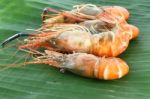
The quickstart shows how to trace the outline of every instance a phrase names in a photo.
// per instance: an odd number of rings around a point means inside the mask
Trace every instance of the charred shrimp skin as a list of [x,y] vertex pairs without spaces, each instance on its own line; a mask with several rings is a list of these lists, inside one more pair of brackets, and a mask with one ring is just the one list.
[[126,75],[128,74],[129,69],[128,65],[124,61],[119,58],[109,57],[111,58],[99,57],[95,56],[91,54],[82,53],[64,54],[52,51],[50,51],[46,50],[45,53],[40,56],[37,57],[36,56],[34,60],[30,62],[26,62],[26,64],[49,64],[49,65],[60,69],[62,68],[69,71],[74,73],[75,74],[86,77],[91,78],[93,78],[105,80],[112,80],[121,78]]

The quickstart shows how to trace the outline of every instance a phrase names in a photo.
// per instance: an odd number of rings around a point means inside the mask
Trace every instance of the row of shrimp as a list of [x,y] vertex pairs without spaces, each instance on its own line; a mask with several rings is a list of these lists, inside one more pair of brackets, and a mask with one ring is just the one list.
[[[129,68],[127,64],[121,58],[115,58],[126,50],[129,44],[130,40],[136,38],[139,34],[139,29],[135,26],[127,23],[126,21],[129,17],[129,13],[127,9],[119,6],[101,6],[101,7],[91,4],[84,4],[80,5],[75,5],[72,10],[68,11],[63,10],[59,11],[51,8],[45,8],[42,15],[43,24],[41,28],[37,29],[35,33],[18,33],[3,41],[2,46],[5,46],[9,42],[19,37],[26,36],[29,38],[24,39],[22,44],[18,47],[21,51],[23,49],[30,50],[38,55],[34,55],[34,60],[25,63],[28,64],[48,64],[62,70],[67,70],[79,75],[87,77],[108,80],[119,79],[125,75],[129,72]],[[38,50],[44,47],[45,51]],[[53,13],[55,14],[49,14],[49,12]]]

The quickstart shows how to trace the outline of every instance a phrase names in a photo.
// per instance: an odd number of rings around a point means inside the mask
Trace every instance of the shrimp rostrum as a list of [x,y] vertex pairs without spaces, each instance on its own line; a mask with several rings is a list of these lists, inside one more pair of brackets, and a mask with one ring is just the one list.
[[[129,13],[127,9],[123,7],[119,6],[102,6],[100,7],[93,4],[80,4],[82,5],[77,5],[73,6],[73,9],[69,11],[60,11],[50,8],[45,8],[43,12],[42,17],[43,22],[47,24],[60,23],[71,23],[82,22],[88,20],[93,20],[98,19],[105,18],[115,21],[113,20],[122,21],[127,20],[129,17]],[[57,13],[56,15],[50,14],[47,13],[49,12],[53,12]]]
[[108,80],[118,79],[124,76],[128,73],[129,69],[128,65],[124,61],[119,58],[109,57],[111,58],[99,57],[95,56],[91,54],[83,53],[82,53],[64,54],[52,51],[46,50],[45,49],[45,53],[43,53],[39,56],[35,57],[34,61],[26,62],[26,64],[47,64],[54,67],[61,69],[64,69],[79,75],[86,77],[99,79]]
[[[86,21],[80,24],[81,25],[73,24],[57,24],[52,27],[48,28],[42,30],[43,33],[35,34],[23,34],[25,33],[19,34],[21,36],[33,36],[24,40],[25,43],[27,43],[18,47],[23,49],[27,48],[36,48],[43,47],[48,49],[53,50],[68,52],[81,52],[90,53],[99,56],[116,56],[120,54],[125,51],[128,46],[130,40],[138,36],[139,32],[138,28],[132,25],[126,24],[117,24],[111,23],[101,20],[92,20],[90,21]],[[20,36],[18,36],[18,34],[15,35],[5,40],[2,44],[3,45],[16,38]]]

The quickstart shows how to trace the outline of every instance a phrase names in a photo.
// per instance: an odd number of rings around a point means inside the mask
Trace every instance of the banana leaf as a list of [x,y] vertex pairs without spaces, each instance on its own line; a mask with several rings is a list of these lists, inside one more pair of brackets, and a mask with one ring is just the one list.
[[[26,29],[35,29],[41,26],[41,13],[44,7],[51,7],[57,9],[61,9],[68,10],[72,8],[72,6],[76,4],[91,3],[99,5],[117,5],[125,7],[130,11],[131,15],[128,21],[129,23],[137,26],[140,30],[140,36],[136,39],[130,42],[128,49],[122,54],[118,56],[127,62],[130,68],[129,74],[127,76],[117,80],[108,81],[92,79],[87,78],[79,76],[73,74],[68,72],[63,74],[56,69],[52,68],[47,65],[34,65],[22,66],[14,68],[8,68],[4,69],[4,64],[13,63],[17,62],[18,60],[25,61],[23,57],[22,59],[24,53],[20,52],[15,53],[17,49],[10,47],[4,49],[0,48],[0,99],[149,99],[150,95],[150,40],[150,35],[148,34],[150,31],[150,15],[149,11],[150,7],[150,0],[0,0],[0,41],[1,41],[10,36],[16,33],[21,32],[32,32]],[[15,41],[10,43],[15,45]]]

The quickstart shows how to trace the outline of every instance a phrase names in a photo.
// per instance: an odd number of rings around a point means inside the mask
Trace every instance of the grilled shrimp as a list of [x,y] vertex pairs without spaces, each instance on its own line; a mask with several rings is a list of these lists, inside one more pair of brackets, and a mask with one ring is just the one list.
[[[128,19],[129,18],[129,14],[128,10],[122,7],[118,6],[105,6],[99,7],[93,4],[84,4],[80,5],[76,5],[72,7],[74,8],[70,11],[58,11],[51,8],[45,8],[42,16],[43,16],[42,18],[44,23],[48,24],[55,23],[71,23],[82,22],[88,20],[92,20],[104,18],[108,20],[108,19],[112,21],[123,21]],[[48,15],[48,12],[54,12],[59,14],[55,16],[51,15]],[[48,16],[51,18],[47,18],[46,20],[46,16]]]
[[92,21],[85,22],[80,25],[74,24],[59,24],[49,28],[47,26],[47,28],[43,30],[42,29],[43,33],[37,34],[32,34],[22,33],[16,34],[13,36],[5,40],[2,44],[3,46],[7,43],[21,36],[33,36],[24,40],[24,42],[27,43],[18,47],[24,49],[27,48],[37,48],[42,47],[46,48],[50,50],[69,52],[81,52],[90,53],[99,56],[105,56],[107,57],[112,56],[116,56],[120,54],[125,51],[128,46],[130,40],[138,36],[139,32],[138,28],[132,25],[126,24],[119,24],[109,23],[105,21],[95,20],[90,20]]
[[108,80],[118,79],[124,76],[128,73],[129,69],[128,65],[124,61],[119,58],[109,57],[111,58],[99,57],[95,56],[91,54],[83,53],[82,53],[64,54],[52,51],[46,50],[44,54],[43,52],[41,56],[34,57],[36,58],[33,61],[25,63],[28,64],[48,64],[51,66],[61,69],[67,70],[76,74],[86,77],[99,79]]
[[[95,25],[90,28],[86,30],[78,28],[74,28],[74,30],[71,30],[73,29],[63,32],[62,32],[53,38],[52,38],[50,42],[53,47],[67,52],[71,52],[75,51],[76,52],[84,52],[93,54],[99,56],[108,56],[106,57],[113,56],[117,56],[126,50],[127,46],[128,48],[129,41],[137,36],[139,32],[138,28],[132,25],[126,24],[122,24],[118,26],[117,26],[113,24],[111,25],[106,23],[106,27],[105,24],[101,24],[101,23],[98,19],[95,27]],[[89,30],[91,31],[88,31]],[[94,34],[91,34],[92,33]]]

